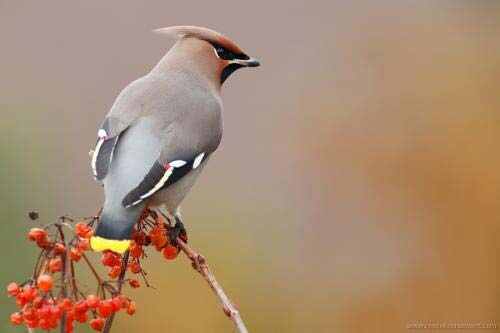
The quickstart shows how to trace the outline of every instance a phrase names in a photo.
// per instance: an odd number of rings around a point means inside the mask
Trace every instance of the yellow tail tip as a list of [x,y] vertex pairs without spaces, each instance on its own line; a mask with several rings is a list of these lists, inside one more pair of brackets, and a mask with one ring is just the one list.
[[131,240],[113,240],[104,238],[97,236],[92,236],[90,242],[91,248],[95,251],[101,251],[110,250],[121,254],[128,250],[130,245]]

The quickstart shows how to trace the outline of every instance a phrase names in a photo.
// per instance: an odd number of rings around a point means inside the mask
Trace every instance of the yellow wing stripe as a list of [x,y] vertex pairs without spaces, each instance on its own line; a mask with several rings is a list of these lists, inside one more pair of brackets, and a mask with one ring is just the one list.
[[128,250],[131,240],[114,240],[102,238],[102,237],[95,236],[90,238],[90,242],[91,248],[95,251],[101,251],[110,250],[121,254]]

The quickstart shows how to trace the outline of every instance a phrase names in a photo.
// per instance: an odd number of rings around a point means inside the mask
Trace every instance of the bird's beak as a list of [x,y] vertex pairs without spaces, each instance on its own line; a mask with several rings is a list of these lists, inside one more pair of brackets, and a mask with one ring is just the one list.
[[238,64],[244,67],[258,67],[260,66],[260,62],[257,59],[251,58],[246,60],[240,59],[235,59],[230,62],[233,63]]

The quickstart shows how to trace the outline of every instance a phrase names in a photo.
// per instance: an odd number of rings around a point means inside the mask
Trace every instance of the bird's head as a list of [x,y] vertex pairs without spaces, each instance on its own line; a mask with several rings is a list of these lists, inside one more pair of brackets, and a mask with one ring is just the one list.
[[177,58],[178,62],[184,63],[194,67],[216,80],[221,84],[235,71],[240,68],[247,67],[256,67],[260,66],[259,61],[246,55],[239,46],[227,37],[217,32],[207,28],[192,26],[173,26],[154,30],[154,32],[167,35],[178,40],[176,44],[169,53],[172,58]]

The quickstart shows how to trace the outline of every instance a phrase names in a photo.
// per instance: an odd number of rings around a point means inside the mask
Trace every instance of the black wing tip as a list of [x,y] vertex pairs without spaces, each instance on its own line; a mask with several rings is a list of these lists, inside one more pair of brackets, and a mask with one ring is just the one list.
[[[195,163],[196,157],[187,161],[179,160],[175,160],[170,164],[163,165],[159,160],[156,161],[139,185],[129,192],[122,201],[123,206],[127,208],[136,205],[159,191],[175,183],[181,179],[193,169],[196,168],[204,157],[204,152],[200,160],[195,167]],[[165,180],[164,176],[167,171],[173,168],[170,175]],[[184,162],[184,165],[175,166],[175,161]],[[151,191],[157,187],[159,188],[153,192]]]
[[96,172],[94,175],[97,180],[102,181],[106,176],[108,172],[111,163],[118,138],[118,136],[115,137],[106,139],[105,138],[98,152],[96,163]]
[[144,195],[152,189],[160,182],[168,168],[166,168],[157,160],[149,171],[139,185],[129,192],[122,201],[122,205],[127,208],[128,207],[133,206],[139,203],[145,199]]
[[134,190],[133,192],[128,193],[122,201],[122,205],[126,208],[132,207],[142,201],[137,195]]

